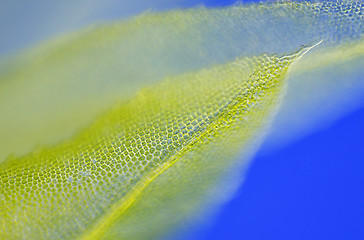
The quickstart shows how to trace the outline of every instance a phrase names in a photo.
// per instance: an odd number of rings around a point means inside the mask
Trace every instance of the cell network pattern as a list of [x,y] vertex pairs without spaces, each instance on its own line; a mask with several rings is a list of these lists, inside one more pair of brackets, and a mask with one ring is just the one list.
[[[52,92],[67,87],[71,88],[64,98],[70,98],[69,104],[80,107],[77,102],[90,97],[107,103],[96,106],[106,111],[98,117],[92,110],[79,110],[80,114],[93,119],[93,123],[63,142],[22,152],[23,156],[13,156],[0,163],[0,239],[156,239],[180,223],[196,215],[205,207],[215,206],[234,184],[231,178],[240,170],[244,170],[278,108],[286,86],[286,78],[289,71],[314,46],[335,49],[337,45],[363,41],[363,3],[358,1],[338,2],[278,2],[221,9],[201,9],[142,16],[129,22],[103,26],[37,49],[12,62],[16,66],[1,75],[0,95],[14,105],[27,100],[30,85],[45,86],[35,104],[51,98]],[[59,112],[71,116],[73,112],[67,112],[61,102],[49,101],[46,110]],[[104,96],[124,95],[123,86],[128,86],[129,95],[124,98],[109,98]],[[1,98],[0,113],[10,109]],[[33,118],[34,122],[57,121],[50,119]],[[116,43],[121,39],[123,43],[122,52]],[[2,127],[11,122],[11,117],[4,120]],[[147,36],[155,36],[149,45]],[[298,37],[291,39],[294,33],[302,33]],[[127,68],[136,63],[140,68]],[[277,41],[275,46],[268,43],[272,40]],[[139,47],[150,46],[138,52]],[[24,148],[31,146],[25,140]],[[1,135],[0,143],[7,139]],[[12,95],[18,90],[23,94]],[[97,95],[95,90],[100,90],[102,94]],[[115,63],[110,69],[109,62]],[[83,97],[75,97],[79,92]],[[110,107],[115,99],[117,103]]]
[[[289,66],[302,51],[291,56],[264,56],[237,60],[231,63],[194,73],[188,73],[174,78],[166,79],[158,85],[143,89],[131,101],[119,105],[74,139],[54,148],[40,150],[20,159],[9,160],[1,167],[2,224],[5,237],[34,238],[72,238],[76,237],[94,223],[96,229],[101,228],[114,216],[108,214],[109,209],[115,207],[120,209],[114,213],[120,216],[134,201],[144,187],[148,190],[158,184],[170,184],[175,171],[186,171],[187,177],[194,179],[198,177],[204,180],[195,184],[208,185],[217,180],[224,168],[228,167],[243,149],[248,146],[276,105],[284,82],[283,80]],[[193,185],[180,189],[184,195],[196,192]],[[131,231],[130,225],[122,231]],[[147,197],[148,201],[152,201],[154,197]],[[168,201],[174,202],[173,195]],[[161,173],[164,177],[156,179]],[[159,204],[152,206],[156,210]]]

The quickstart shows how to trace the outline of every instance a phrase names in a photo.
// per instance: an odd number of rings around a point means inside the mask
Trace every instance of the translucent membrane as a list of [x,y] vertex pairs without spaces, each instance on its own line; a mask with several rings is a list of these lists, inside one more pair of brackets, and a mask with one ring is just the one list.
[[[231,177],[238,170],[243,171],[266,132],[273,117],[278,113],[266,144],[287,141],[319,120],[330,119],[333,113],[343,114],[332,106],[354,103],[352,89],[359,89],[355,95],[358,100],[361,96],[363,47],[363,3],[358,1],[334,2],[277,2],[217,9],[195,9],[157,14],[146,14],[126,22],[109,24],[77,33],[48,43],[12,59],[2,66],[0,81],[0,187],[0,238],[50,239],[101,238],[149,239],[160,236],[178,224],[202,212],[207,207],[216,206],[235,184]],[[279,110],[284,92],[288,92]]]

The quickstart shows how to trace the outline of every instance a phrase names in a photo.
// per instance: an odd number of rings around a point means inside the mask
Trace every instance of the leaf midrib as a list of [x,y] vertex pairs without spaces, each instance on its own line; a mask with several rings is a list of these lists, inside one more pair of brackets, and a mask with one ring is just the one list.
[[[215,113],[213,117],[208,123],[206,127],[196,136],[191,139],[178,151],[171,156],[169,161],[167,161],[152,171],[143,179],[138,182],[125,197],[122,198],[118,201],[112,206],[107,214],[102,217],[92,226],[90,230],[86,230],[84,235],[83,233],[79,239],[99,239],[114,222],[136,201],[138,197],[147,186],[152,183],[154,179],[170,168],[172,166],[180,159],[179,156],[181,156],[188,152],[192,149],[191,146],[194,146],[200,139],[206,135],[211,132],[211,130],[216,124],[213,123],[217,122],[224,115],[228,113],[230,109],[233,109],[240,101],[234,101],[238,98],[242,96],[246,96],[250,94],[254,94],[252,90],[248,89],[245,93],[244,88],[240,90],[233,96],[230,101],[223,106]],[[253,72],[251,76],[248,79],[252,78],[258,70]],[[265,80],[264,82],[260,83],[259,82],[259,86],[266,84]]]

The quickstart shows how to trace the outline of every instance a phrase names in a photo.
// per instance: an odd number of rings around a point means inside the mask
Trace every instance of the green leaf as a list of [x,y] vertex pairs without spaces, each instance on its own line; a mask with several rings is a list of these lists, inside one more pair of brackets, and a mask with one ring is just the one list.
[[[362,44],[362,26],[363,6],[354,2],[279,2],[218,9],[198,9],[156,14],[146,14],[124,23],[116,23],[88,29],[54,41],[32,50],[3,64],[0,79],[0,144],[1,148],[0,165],[0,237],[7,239],[116,239],[149,239],[159,237],[186,220],[204,215],[206,209],[213,207],[226,198],[234,187],[235,178],[245,170],[252,155],[262,140],[272,118],[277,111],[285,89],[287,72],[293,69],[292,76],[309,72],[313,69],[324,69],[334,56],[344,63],[363,55],[355,55]],[[321,50],[314,52],[308,65],[297,62],[312,46],[308,43],[319,43]],[[334,55],[344,48],[349,48],[349,54]],[[10,153],[15,155],[3,161]],[[305,45],[295,52],[286,53]],[[358,44],[347,44],[358,40]]]
[[[86,29],[52,41],[25,53],[0,65],[0,70],[5,68],[0,76],[0,163],[10,155],[20,156],[30,152],[37,146],[52,145],[69,138],[81,129],[89,126],[95,118],[118,102],[128,100],[141,87],[157,82],[168,76],[175,75],[233,61],[236,57],[253,56],[289,52],[298,47],[324,40],[319,49],[330,47],[335,49],[338,45],[361,39],[362,34],[362,3],[343,2],[308,3],[284,2],[259,4],[218,9],[210,9],[200,8],[156,14],[144,14],[126,22],[112,23]],[[287,116],[295,115],[288,112]]]
[[[1,166],[2,217],[5,237],[32,238],[76,238],[86,229],[86,237],[94,236],[100,237],[117,221],[121,221],[122,230],[128,239],[132,238],[141,239],[147,231],[149,236],[172,223],[171,214],[178,212],[176,219],[181,218],[192,210],[196,201],[200,202],[209,188],[226,172],[242,151],[244,155],[250,154],[260,131],[275,108],[284,84],[284,77],[290,64],[307,49],[303,49],[298,53],[285,57],[266,56],[237,60],[231,63],[204,70],[166,79],[160,84],[140,91],[137,96],[126,103],[120,104],[73,139],[56,147],[39,150],[23,158],[9,160]],[[154,226],[144,214],[151,209],[145,209],[145,198],[154,211],[163,212],[164,206],[171,211],[163,214]],[[135,235],[131,226],[142,227],[147,220],[149,227],[144,227],[142,236]],[[132,231],[132,237],[126,232]],[[180,206],[182,199],[185,205]],[[135,224],[136,220],[143,223]]]

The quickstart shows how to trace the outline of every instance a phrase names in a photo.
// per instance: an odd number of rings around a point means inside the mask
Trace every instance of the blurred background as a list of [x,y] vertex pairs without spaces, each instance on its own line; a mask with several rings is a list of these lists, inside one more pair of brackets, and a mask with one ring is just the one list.
[[[205,240],[210,239],[255,239],[259,240],[286,239],[364,239],[364,108],[359,107],[335,121],[307,133],[300,138],[291,141],[283,146],[267,150],[264,145],[254,158],[243,184],[230,202],[226,203],[215,219],[211,220],[208,227],[196,228],[191,232],[181,233],[181,239]],[[0,0],[0,58],[10,55],[58,36],[98,22],[109,21],[125,18],[147,11],[160,11],[177,8],[185,8],[197,6],[219,7],[233,4],[237,1],[183,0],[120,1],[114,0],[45,1]],[[254,1],[239,1],[240,4]]]

